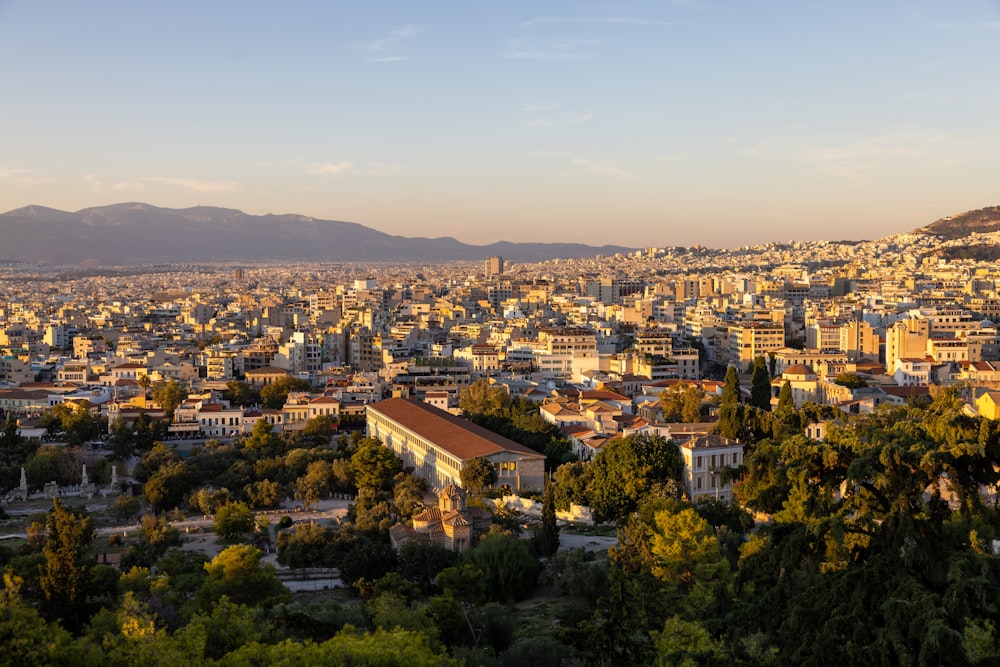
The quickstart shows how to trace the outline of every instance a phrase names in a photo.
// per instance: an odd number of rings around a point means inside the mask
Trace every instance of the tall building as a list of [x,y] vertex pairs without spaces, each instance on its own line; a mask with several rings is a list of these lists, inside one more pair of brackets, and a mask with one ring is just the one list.
[[485,259],[484,272],[487,278],[503,275],[504,271],[504,260],[502,256],[492,256]]

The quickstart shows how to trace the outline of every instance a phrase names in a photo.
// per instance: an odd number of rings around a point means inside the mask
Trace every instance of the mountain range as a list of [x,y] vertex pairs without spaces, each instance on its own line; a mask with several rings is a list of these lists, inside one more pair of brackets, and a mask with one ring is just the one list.
[[[56,265],[130,265],[147,263],[270,260],[393,261],[474,261],[498,254],[513,262],[533,262],[556,258],[567,259],[628,252],[635,249],[615,245],[593,246],[577,243],[530,243],[502,242],[477,246],[463,243],[451,237],[427,238],[392,235],[352,222],[325,220],[294,214],[251,215],[232,209],[200,206],[182,209],[161,208],[141,203],[122,203],[70,212],[34,205],[0,214],[0,260]],[[913,231],[947,240],[962,238],[974,232],[1000,231],[1000,205],[949,216]]]
[[70,212],[34,205],[0,214],[0,260],[57,265],[126,265],[143,263],[264,260],[403,261],[444,261],[481,260],[496,254],[514,262],[532,262],[555,258],[565,259],[632,251],[624,246],[592,246],[576,243],[528,243],[500,242],[481,246],[465,244],[451,237],[429,238],[392,235],[352,222],[325,220],[294,214],[250,215],[237,210],[204,206],[182,209],[161,208],[141,203],[122,203]]

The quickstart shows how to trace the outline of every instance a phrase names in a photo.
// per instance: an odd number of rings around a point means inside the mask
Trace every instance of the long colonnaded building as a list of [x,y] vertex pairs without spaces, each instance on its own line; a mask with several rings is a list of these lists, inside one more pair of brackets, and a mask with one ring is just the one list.
[[496,475],[496,486],[508,485],[513,491],[542,490],[544,486],[544,455],[427,403],[411,399],[393,398],[367,406],[367,432],[370,437],[378,438],[401,458],[405,466],[413,466],[415,474],[425,479],[436,492],[451,484],[461,485],[461,471],[468,462],[478,457],[483,457],[493,464]]

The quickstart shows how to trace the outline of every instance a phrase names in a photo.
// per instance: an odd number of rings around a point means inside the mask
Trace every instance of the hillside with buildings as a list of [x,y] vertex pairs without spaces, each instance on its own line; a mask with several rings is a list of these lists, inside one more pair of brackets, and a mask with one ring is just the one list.
[[[360,261],[210,262],[60,269],[24,262],[0,263],[0,490],[11,547],[0,550],[8,582],[25,581],[4,602],[33,633],[17,646],[40,646],[65,660],[94,636],[119,665],[134,661],[132,627],[147,628],[144,650],[174,650],[192,665],[223,655],[276,655],[282,646],[335,651],[361,636],[413,641],[430,663],[556,664],[553,655],[599,665],[612,649],[633,665],[693,656],[707,664],[902,664],[919,653],[930,663],[983,664],[1000,650],[994,631],[1000,614],[982,593],[1000,586],[997,498],[1000,472],[1000,271],[994,262],[946,254],[967,246],[1000,249],[1000,231],[952,239],[914,231],[869,241],[763,243],[734,249],[664,247],[525,263],[496,254],[479,261]],[[239,621],[256,643],[187,640],[211,615]],[[98,518],[100,534],[79,530],[75,549],[46,549],[42,536],[91,519],[65,513],[63,502]],[[51,575],[68,552],[88,589],[71,600]],[[845,622],[858,642],[826,642],[825,627]],[[82,224],[74,214],[28,211],[58,224]],[[133,224],[126,213],[93,218],[95,227]],[[32,518],[51,507],[48,530]],[[545,605],[514,604],[540,593]],[[76,634],[53,634],[57,621]]]

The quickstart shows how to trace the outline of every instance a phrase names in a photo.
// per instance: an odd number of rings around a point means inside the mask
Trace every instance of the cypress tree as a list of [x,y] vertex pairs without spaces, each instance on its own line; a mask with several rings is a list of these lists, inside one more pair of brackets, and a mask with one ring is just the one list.
[[770,400],[771,396],[771,391],[770,378],[766,368],[765,362],[763,357],[757,357],[754,363],[754,368],[751,383],[751,388],[750,405],[769,412],[771,408]]

